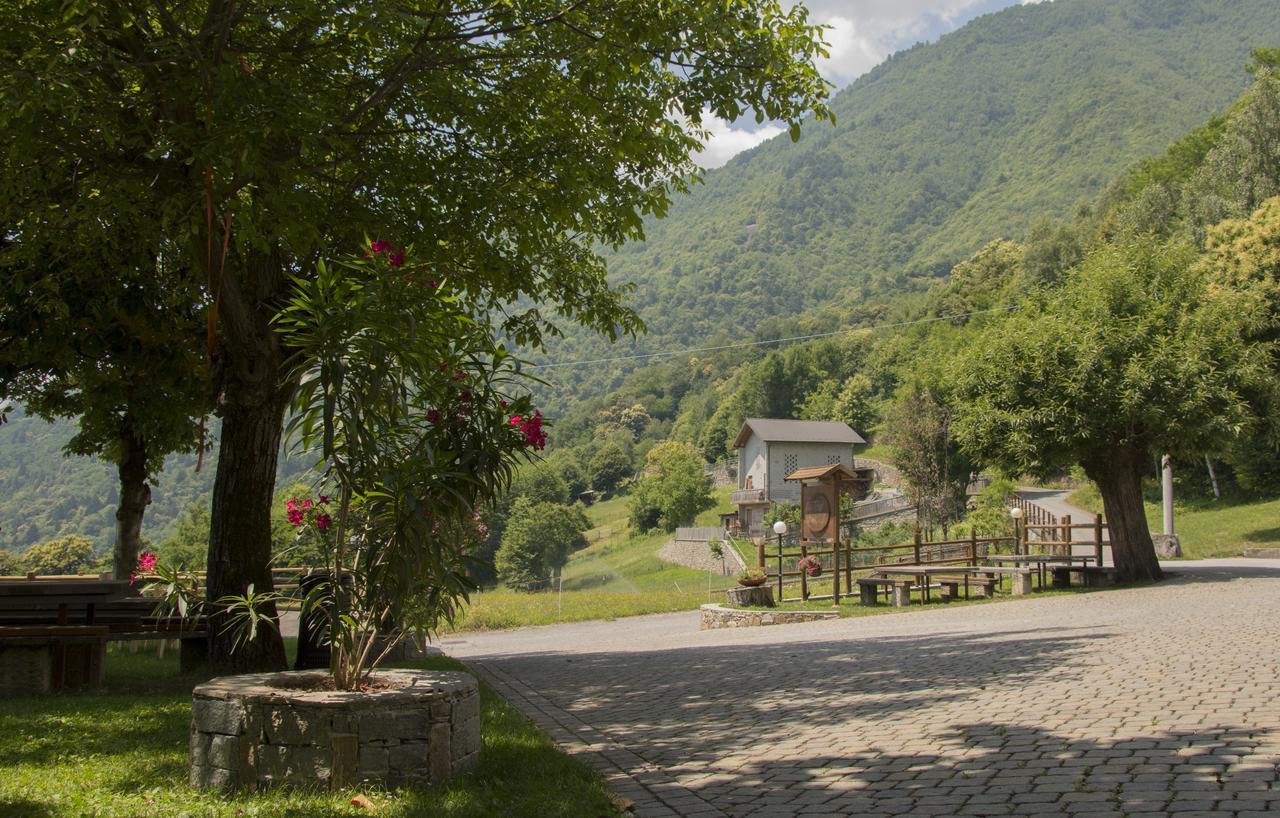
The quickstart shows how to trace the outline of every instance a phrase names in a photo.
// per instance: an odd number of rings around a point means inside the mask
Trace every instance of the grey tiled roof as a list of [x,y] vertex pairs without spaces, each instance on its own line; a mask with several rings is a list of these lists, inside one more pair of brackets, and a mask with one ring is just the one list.
[[746,420],[739,432],[735,441],[735,449],[745,445],[749,430],[765,441],[813,442],[824,443],[862,444],[866,441],[845,423],[834,421],[817,421],[751,418]]

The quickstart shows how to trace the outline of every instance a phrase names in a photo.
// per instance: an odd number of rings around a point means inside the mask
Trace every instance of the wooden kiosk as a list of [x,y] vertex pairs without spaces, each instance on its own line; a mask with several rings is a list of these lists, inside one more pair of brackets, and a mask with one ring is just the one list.
[[[832,554],[833,604],[838,605],[841,597],[841,549],[839,545],[840,497],[846,496],[856,501],[863,499],[869,494],[875,479],[874,469],[852,469],[842,464],[832,464],[825,466],[809,467],[796,470],[783,479],[801,483],[801,530],[799,534],[799,544],[802,557],[808,556],[809,548]],[[801,573],[802,595],[807,598],[807,576]]]

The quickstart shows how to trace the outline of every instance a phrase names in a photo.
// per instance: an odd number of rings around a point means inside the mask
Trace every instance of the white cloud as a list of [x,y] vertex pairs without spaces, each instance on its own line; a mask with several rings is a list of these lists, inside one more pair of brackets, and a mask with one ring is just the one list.
[[860,35],[856,21],[846,17],[837,15],[819,21],[830,27],[825,32],[825,38],[828,44],[829,57],[818,61],[817,68],[828,79],[860,76],[887,57],[884,47],[874,42],[871,38]]
[[[829,26],[825,33],[829,56],[818,61],[817,67],[824,77],[841,89],[895,52],[921,41],[932,40],[961,26],[976,16],[1019,3],[1038,2],[1043,0],[803,0],[809,11],[809,23]],[[730,123],[703,114],[711,135],[705,150],[694,155],[694,162],[705,168],[719,167],[735,155],[783,132],[783,128],[774,123],[757,124],[749,118]]]
[[704,111],[704,125],[711,134],[704,149],[692,157],[699,166],[709,169],[719,167],[737,154],[784,132],[784,128],[775,124],[767,123],[753,129],[739,128]]

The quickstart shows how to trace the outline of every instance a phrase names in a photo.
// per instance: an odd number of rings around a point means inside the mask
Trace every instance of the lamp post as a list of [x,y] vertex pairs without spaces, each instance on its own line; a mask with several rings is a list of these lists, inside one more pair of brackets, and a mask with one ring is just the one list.
[[1013,521],[1015,528],[1014,538],[1015,554],[1022,554],[1021,541],[1022,537],[1021,520],[1023,516],[1023,510],[1017,506],[1010,508],[1009,513]]
[[782,540],[788,530],[786,522],[782,520],[777,520],[773,526],[773,530],[777,538],[778,602],[782,602],[783,590],[782,551],[783,547]]

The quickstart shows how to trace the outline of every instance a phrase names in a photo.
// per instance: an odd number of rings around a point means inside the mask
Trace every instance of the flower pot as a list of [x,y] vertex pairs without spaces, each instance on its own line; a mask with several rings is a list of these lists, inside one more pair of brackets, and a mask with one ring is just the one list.
[[759,587],[768,582],[768,577],[762,577],[758,578],[740,578],[736,581],[740,586],[747,587]]

